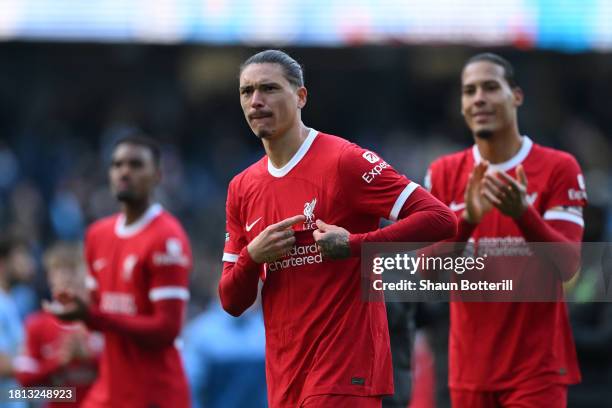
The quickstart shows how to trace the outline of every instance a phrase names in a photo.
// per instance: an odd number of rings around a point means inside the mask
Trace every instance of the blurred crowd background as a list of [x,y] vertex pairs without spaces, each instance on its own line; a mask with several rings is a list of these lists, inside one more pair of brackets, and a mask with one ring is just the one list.
[[[391,39],[368,41],[367,33],[348,30],[348,38],[327,42],[271,41],[248,44],[248,39],[200,42],[195,40],[149,41],[93,42],[71,38],[47,42],[42,34],[0,42],[0,232],[10,244],[0,258],[0,280],[23,318],[39,308],[40,300],[49,296],[42,262],[44,250],[58,241],[79,243],[88,224],[119,209],[108,189],[107,172],[113,141],[139,128],[163,144],[163,181],[158,191],[158,200],[181,220],[190,237],[194,254],[189,319],[184,335],[186,363],[196,398],[206,407],[244,407],[244,394],[254,407],[265,406],[265,380],[263,376],[263,325],[257,309],[236,320],[220,310],[216,298],[224,236],[226,186],[233,176],[260,158],[264,150],[243,119],[238,96],[238,67],[246,57],[268,46],[281,47],[304,65],[308,102],[302,116],[307,125],[348,139],[377,152],[410,179],[421,182],[430,162],[440,155],[469,146],[473,142],[460,114],[460,71],[465,60],[479,51],[494,51],[513,62],[518,82],[525,92],[525,105],[519,109],[520,131],[539,143],[573,153],[584,170],[590,202],[585,215],[585,241],[612,241],[612,219],[612,53],[592,46],[584,39],[567,43],[544,36],[542,48],[526,33],[485,45],[478,41],[415,44]],[[570,407],[601,407],[612,403],[612,313],[610,303],[589,303],[587,297],[584,303],[570,305],[584,383],[570,389]],[[428,363],[433,365],[427,387],[436,401],[424,406],[447,406],[446,375],[446,331],[448,327],[447,304],[427,305],[417,314],[421,333],[428,333]]]

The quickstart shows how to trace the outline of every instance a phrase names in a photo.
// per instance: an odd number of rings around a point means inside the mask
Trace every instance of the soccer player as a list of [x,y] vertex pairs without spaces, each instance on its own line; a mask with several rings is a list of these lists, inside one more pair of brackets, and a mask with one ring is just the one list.
[[[583,231],[582,207],[586,204],[585,186],[579,165],[571,154],[540,146],[518,131],[517,110],[523,101],[523,93],[515,81],[513,67],[502,57],[488,52],[470,58],[464,65],[461,78],[462,94],[462,113],[475,141],[474,147],[438,159],[430,167],[426,183],[434,195],[449,206],[460,218],[458,233],[454,240],[460,242],[473,241],[476,247],[490,245],[512,250],[509,245],[524,247],[530,242],[570,243],[581,242]],[[484,303],[451,302],[451,321],[449,347],[449,382],[453,407],[566,407],[567,385],[579,382],[580,376],[566,306],[563,302],[516,303]],[[559,251],[556,256],[543,259],[539,268],[531,278],[537,280],[535,274],[545,274],[553,268],[558,289],[576,273],[580,254],[578,249]]]
[[[27,316],[25,326],[26,336],[24,348],[21,355],[15,360],[16,376],[23,387],[48,386],[75,387],[75,406],[80,406],[97,375],[98,357],[104,344],[100,334],[89,332],[81,322],[68,323],[60,321],[53,315],[45,311],[40,311]],[[70,291],[86,298],[85,276],[80,249],[76,246],[63,243],[58,243],[45,252],[44,263],[51,291],[56,296],[66,291]],[[50,408],[65,407],[65,402],[49,402],[45,407]]]
[[109,172],[111,189],[121,206],[121,212],[98,221],[89,228],[86,235],[85,252],[93,301],[90,306],[73,294],[63,293],[63,305],[59,310],[51,309],[63,319],[83,319],[91,329],[102,331],[105,338],[105,347],[101,358],[100,375],[84,403],[83,407],[177,408],[190,406],[189,392],[180,356],[174,344],[183,323],[188,292],[188,274],[191,267],[191,253],[189,241],[179,222],[158,204],[152,202],[152,194],[161,177],[160,164],[160,149],[153,141],[144,137],[132,136],[119,140],[115,145]]
[[[259,278],[263,281],[262,302],[266,335],[266,374],[270,408],[323,407],[380,408],[382,396],[393,393],[390,347],[384,302],[362,302],[360,286],[360,247],[365,242],[403,241],[420,242],[436,241],[454,236],[457,221],[450,210],[415,183],[400,175],[375,153],[361,148],[341,138],[317,131],[304,125],[301,119],[301,110],[308,100],[301,67],[291,56],[277,50],[266,50],[250,57],[241,65],[239,90],[242,109],[252,131],[262,141],[266,155],[230,181],[226,206],[227,232],[223,258],[224,266],[219,288],[222,307],[236,317],[253,304],[257,296]],[[383,229],[377,229],[381,216],[398,222]]]

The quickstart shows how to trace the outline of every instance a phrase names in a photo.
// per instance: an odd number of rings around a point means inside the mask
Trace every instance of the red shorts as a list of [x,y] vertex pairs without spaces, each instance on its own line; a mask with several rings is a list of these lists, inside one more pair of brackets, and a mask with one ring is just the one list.
[[318,395],[307,397],[300,406],[300,408],[331,408],[329,407],[338,408],[381,408],[382,404],[382,397],[376,396],[370,397],[347,395],[329,395]]
[[450,390],[452,405],[455,408],[539,408],[543,407],[552,408],[565,408],[567,405],[567,385],[550,383],[546,384],[538,383],[526,383],[518,388],[493,391],[474,391],[454,389]]

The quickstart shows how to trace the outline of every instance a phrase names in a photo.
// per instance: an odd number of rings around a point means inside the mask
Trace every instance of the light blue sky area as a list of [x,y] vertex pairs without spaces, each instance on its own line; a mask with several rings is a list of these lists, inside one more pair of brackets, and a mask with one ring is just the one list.
[[597,44],[612,48],[612,34],[612,30],[604,28],[612,25],[612,0],[505,0],[492,3],[484,0],[215,0],[178,0],[172,1],[110,0],[9,0],[2,7],[0,21],[0,35],[20,38],[114,41],[177,42],[198,42],[224,44],[251,44],[274,43],[294,45],[341,45],[357,42],[383,43],[393,39],[413,43],[464,43],[472,46],[477,39],[495,38],[502,45],[511,43],[516,27],[534,34],[537,47],[570,51],[588,50]]
[[596,33],[595,28],[598,15],[600,11],[597,6],[603,2],[596,0],[530,0],[538,10],[536,42],[537,46],[541,48],[555,49],[559,48],[570,51],[581,51],[589,49],[596,39],[594,37]]

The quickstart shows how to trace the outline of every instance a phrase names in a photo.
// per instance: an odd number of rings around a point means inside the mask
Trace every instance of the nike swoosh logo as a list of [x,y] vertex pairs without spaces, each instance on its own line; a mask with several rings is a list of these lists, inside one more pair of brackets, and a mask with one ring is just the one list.
[[537,198],[538,194],[539,193],[535,192],[531,194],[526,195],[528,196],[526,197],[529,204],[533,205]]
[[100,259],[96,259],[93,263],[93,269],[96,271],[98,271],[105,267],[107,263],[105,259],[101,258]]
[[254,223],[248,224],[246,226],[246,230],[247,232],[251,231],[251,230],[254,226],[255,225],[260,221],[262,217],[260,217],[253,222]]
[[451,210],[452,211],[457,211],[461,210],[465,208],[465,203],[457,203],[454,201],[452,201],[449,206],[449,207]]

